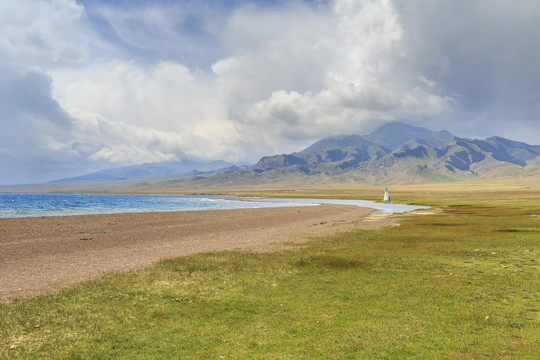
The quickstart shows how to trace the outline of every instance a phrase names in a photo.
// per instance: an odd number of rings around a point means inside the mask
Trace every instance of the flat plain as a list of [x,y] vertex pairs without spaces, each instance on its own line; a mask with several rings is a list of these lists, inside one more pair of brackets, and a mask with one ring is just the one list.
[[[108,358],[131,359],[173,358],[192,359],[433,359],[540,359],[540,188],[535,182],[509,181],[505,183],[463,183],[390,187],[392,201],[431,206],[431,210],[390,216],[395,225],[376,229],[357,229],[314,237],[310,242],[286,243],[287,247],[268,252],[237,250],[209,252],[165,260],[143,269],[109,274],[55,292],[28,298],[18,298],[0,306],[0,357],[11,359],[97,359]],[[379,199],[380,187],[335,187],[326,188],[282,189],[234,189],[231,193],[262,196],[321,197]]]

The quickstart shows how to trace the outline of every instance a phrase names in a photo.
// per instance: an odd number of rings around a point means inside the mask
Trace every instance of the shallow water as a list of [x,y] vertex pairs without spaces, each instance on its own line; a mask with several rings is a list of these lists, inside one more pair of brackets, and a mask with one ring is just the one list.
[[[325,204],[323,203],[331,204],[335,204],[354,205],[364,207],[372,208],[378,210],[377,215],[383,215],[397,213],[401,213],[415,210],[424,209],[430,208],[426,206],[417,206],[401,204],[391,203],[380,203],[372,201],[366,200],[352,200],[330,199],[275,199],[276,201],[280,201],[285,200],[291,203],[302,203]],[[274,201],[274,199],[266,199],[263,201]]]
[[115,213],[155,212],[172,211],[205,210],[212,210],[296,206],[312,206],[324,203],[357,205],[377,209],[380,214],[387,214],[411,211],[425,207],[386,203],[382,204],[370,201],[358,200],[300,199],[269,199],[214,196],[179,196],[157,195],[100,195],[78,194],[0,194],[0,218],[36,217],[47,216],[81,215]]

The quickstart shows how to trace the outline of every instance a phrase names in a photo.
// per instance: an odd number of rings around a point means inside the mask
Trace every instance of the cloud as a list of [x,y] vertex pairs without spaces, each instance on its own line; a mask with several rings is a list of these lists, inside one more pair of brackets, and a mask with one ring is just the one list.
[[[97,132],[110,141],[142,147],[152,146],[164,154],[172,154],[178,159],[188,157],[192,159],[210,159],[219,157],[237,160],[241,157],[240,149],[234,150],[237,135],[233,123],[227,120],[226,109],[214,93],[213,86],[204,79],[204,75],[192,72],[181,64],[162,62],[150,67],[142,67],[135,64],[115,60],[110,63],[90,70],[80,81],[68,85],[62,104],[68,111],[78,118],[95,125],[89,132]],[[126,157],[125,162],[141,162],[139,157],[134,156],[130,159]],[[160,161],[163,156],[159,155],[152,161]]]
[[[55,179],[58,173],[68,171],[70,175],[76,175],[87,168],[96,169],[107,166],[186,159],[206,159],[234,152],[228,145],[229,130],[228,125],[216,120],[213,106],[205,107],[203,103],[193,104],[188,102],[187,95],[182,93],[185,84],[194,80],[183,66],[160,63],[148,73],[128,64],[115,62],[110,68],[111,73],[103,72],[94,82],[86,81],[73,85],[62,107],[52,96],[52,80],[47,74],[36,72],[21,73],[13,69],[2,69],[0,79],[0,106],[3,110],[2,121],[6,130],[0,134],[1,151],[0,156],[2,163],[10,163],[16,173],[7,172],[3,174],[4,182],[23,181],[19,176],[30,164],[33,168],[33,177],[41,181]],[[121,80],[123,85],[134,90],[130,92],[119,91],[116,82]],[[188,97],[197,102],[197,92]],[[175,103],[175,96],[182,98],[186,101]],[[93,112],[88,109],[98,110],[110,117]],[[203,112],[198,115],[189,109],[198,109]],[[86,94],[102,94],[89,98]]]
[[[423,1],[417,2],[396,1],[404,31],[403,41],[412,66],[421,66],[424,76],[436,81],[445,93],[457,100],[451,114],[440,119],[440,125],[463,135],[481,136],[510,134],[525,141],[537,143],[540,104],[538,100],[540,96],[540,74],[536,69],[540,59],[540,47],[533,45],[540,41],[540,36],[537,30],[540,19],[540,3],[520,0],[515,2],[482,0],[473,2],[459,2],[447,1],[435,2]],[[514,126],[508,126],[509,122],[515,122]]]
[[55,0],[51,1],[29,0],[17,0],[19,1],[3,2],[0,5],[0,49],[2,53],[2,63],[19,68],[30,67],[50,68],[64,66],[77,66],[88,54],[90,45],[83,31],[72,32],[73,26],[80,26],[84,29],[84,20],[85,16],[84,7],[72,0]]
[[484,137],[497,134],[537,144],[540,108],[540,73],[535,69],[540,61],[537,26],[540,19],[540,4],[528,1],[481,0],[477,2],[377,0],[234,2],[211,0],[196,2],[145,1],[125,2],[58,0],[25,0],[0,5],[0,88],[3,132],[0,136],[0,161],[11,169],[0,182],[39,181],[77,175],[104,167],[177,159],[255,161],[263,155],[298,151],[319,138],[344,133],[366,133],[387,121],[401,120],[436,129],[447,129],[459,135]]
[[[32,71],[21,73],[14,68],[3,67],[0,71],[0,105],[3,130],[0,134],[0,143],[3,149],[0,153],[0,160],[2,164],[11,164],[10,168],[5,166],[2,178],[9,179],[13,181],[27,181],[22,173],[42,172],[46,179],[47,173],[74,162],[74,155],[69,149],[70,138],[69,133],[73,125],[73,120],[51,96],[51,85],[52,79],[44,73]],[[59,165],[54,170],[48,167],[52,162]]]
[[[243,32],[235,29],[249,27],[261,41],[256,45],[240,47],[241,51],[215,64],[212,69],[219,76],[218,83],[232,100],[231,109],[236,121],[246,125],[250,133],[255,132],[254,125],[264,129],[265,139],[276,149],[293,150],[293,146],[285,145],[293,140],[304,144],[324,136],[362,131],[368,125],[375,122],[440,115],[450,110],[455,100],[438,92],[435,80],[424,77],[420,68],[404,68],[402,59],[406,56],[403,44],[403,29],[393,4],[388,1],[336,1],[333,12],[321,14],[311,8],[300,7],[295,17],[311,19],[300,23],[290,18],[264,12],[257,15],[241,12],[232,17],[230,26],[234,34]],[[257,28],[259,22],[263,29],[279,29],[275,36]],[[251,35],[241,37],[240,44],[250,44]]]
[[178,61],[193,68],[207,67],[218,55],[221,45],[218,38],[224,22],[229,11],[218,1],[199,1],[195,2],[185,1],[155,1],[141,2],[135,6],[129,3],[110,3],[105,1],[92,4],[90,10],[92,15],[107,23],[106,37],[117,46],[145,61]]

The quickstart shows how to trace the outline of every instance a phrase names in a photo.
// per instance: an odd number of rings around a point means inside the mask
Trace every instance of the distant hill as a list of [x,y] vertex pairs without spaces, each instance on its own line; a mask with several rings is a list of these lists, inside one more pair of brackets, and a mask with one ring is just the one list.
[[[346,180],[364,183],[420,183],[467,180],[467,179],[503,176],[507,174],[521,174],[538,173],[534,170],[540,163],[540,146],[530,145],[498,137],[481,140],[456,137],[447,131],[434,131],[397,122],[384,125],[369,135],[346,135],[322,139],[298,153],[264,156],[258,163],[247,169],[224,172],[210,177],[208,183],[279,181],[288,178],[303,177],[307,182],[309,178]],[[518,171],[521,167],[525,171]]]
[[133,178],[161,175],[192,173],[193,176],[208,173],[213,173],[220,170],[225,171],[239,169],[240,167],[232,163],[224,161],[198,162],[187,160],[172,162],[151,163],[108,169],[89,174],[76,177],[61,179],[53,181],[51,183],[57,183],[79,181],[114,180],[125,180]]

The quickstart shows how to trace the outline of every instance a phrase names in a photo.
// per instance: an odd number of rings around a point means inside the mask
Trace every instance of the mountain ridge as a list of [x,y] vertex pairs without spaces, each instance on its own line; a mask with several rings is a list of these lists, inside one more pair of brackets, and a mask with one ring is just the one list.
[[293,176],[306,178],[328,177],[366,183],[418,183],[448,181],[459,181],[492,176],[503,176],[505,172],[527,174],[513,168],[540,165],[540,146],[527,144],[495,136],[487,139],[471,139],[458,137],[445,130],[433,131],[399,122],[385,124],[368,135],[348,134],[321,139],[299,152],[262,157],[257,163],[248,169],[222,173],[209,177],[208,181],[214,183],[226,182],[232,179],[239,181],[243,179],[269,181]]
[[225,184],[248,184],[284,182],[288,179],[310,182],[335,182],[350,181],[368,184],[391,183],[409,184],[436,182],[459,181],[510,176],[537,176],[536,166],[540,168],[540,145],[531,145],[496,136],[485,139],[471,139],[458,137],[445,130],[435,131],[399,122],[394,122],[383,125],[368,135],[346,134],[320,139],[299,152],[265,156],[252,166],[238,166],[224,161],[202,162],[191,161],[143,164],[106,170],[73,178],[57,180],[55,183],[100,180],[121,180],[168,174],[179,174],[157,183],[166,186],[182,186],[189,184],[214,187]]

